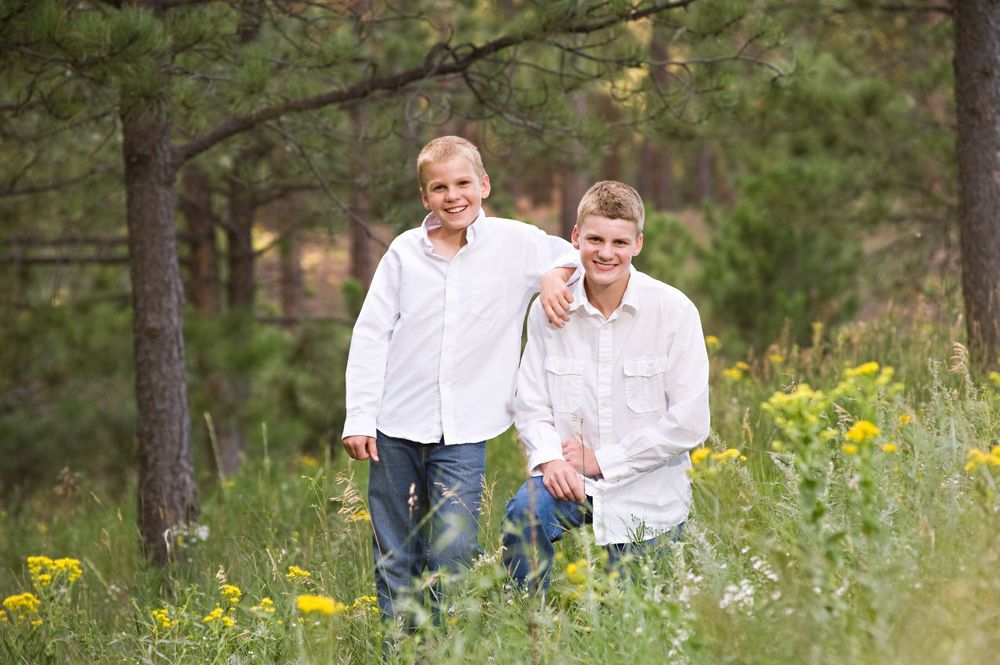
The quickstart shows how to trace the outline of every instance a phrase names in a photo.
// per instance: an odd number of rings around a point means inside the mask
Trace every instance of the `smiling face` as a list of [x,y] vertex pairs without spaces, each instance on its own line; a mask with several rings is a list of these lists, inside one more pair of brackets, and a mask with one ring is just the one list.
[[639,231],[635,222],[619,219],[612,219],[596,215],[586,215],[573,230],[572,237],[573,246],[579,248],[587,284],[594,287],[605,288],[618,284],[623,288],[629,276],[632,257],[638,255],[642,248],[643,236]]
[[421,195],[425,207],[440,220],[443,230],[454,233],[464,230],[477,218],[482,205],[482,201],[488,197],[491,189],[488,175],[479,175],[476,169],[469,160],[458,154],[446,160],[427,164],[424,168]]

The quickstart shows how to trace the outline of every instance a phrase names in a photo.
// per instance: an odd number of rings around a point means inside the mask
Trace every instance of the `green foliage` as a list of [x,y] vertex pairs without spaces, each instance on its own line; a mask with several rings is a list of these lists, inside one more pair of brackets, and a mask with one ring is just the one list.
[[[323,454],[307,458],[288,450],[265,452],[206,496],[200,524],[190,525],[166,572],[144,568],[134,540],[134,502],[117,503],[98,488],[71,485],[16,512],[0,512],[0,599],[35,593],[42,623],[34,626],[10,613],[0,627],[0,655],[37,662],[224,662],[230,659],[317,662],[371,662],[384,653],[388,662],[563,662],[568,654],[590,661],[719,663],[864,662],[894,663],[987,662],[995,652],[998,611],[991,592],[1000,581],[1000,542],[993,524],[999,507],[1000,453],[979,450],[1000,428],[999,387],[972,381],[959,353],[943,371],[953,331],[941,319],[890,315],[869,324],[852,324],[811,346],[775,345],[769,358],[752,359],[738,380],[725,377],[727,347],[714,350],[711,362],[714,437],[694,455],[694,508],[678,544],[629,563],[623,578],[612,575],[587,529],[570,532],[558,545],[552,587],[544,600],[511,590],[499,561],[500,514],[524,475],[524,459],[512,433],[491,442],[481,539],[486,553],[469,573],[451,579],[439,623],[429,620],[411,636],[380,623],[372,609],[371,544],[365,500],[366,465]],[[25,558],[38,555],[79,558],[82,576],[40,588]],[[318,596],[332,614],[297,609],[303,594]],[[863,419],[878,427],[878,434],[851,434]],[[810,484],[806,471],[822,474],[821,483]]]
[[644,224],[642,252],[632,261],[636,268],[689,294],[693,294],[698,284],[694,269],[701,257],[702,252],[689,231],[678,218],[666,213],[647,210]]
[[761,347],[777,337],[788,323],[795,340],[803,343],[809,340],[812,321],[839,323],[854,313],[857,305],[855,275],[861,252],[855,241],[830,214],[824,220],[822,206],[842,183],[832,175],[838,171],[838,165],[830,164],[829,168],[792,166],[747,178],[739,205],[724,222],[715,224],[711,245],[702,264],[701,285],[708,297],[714,312],[721,320],[735,325],[743,338]]

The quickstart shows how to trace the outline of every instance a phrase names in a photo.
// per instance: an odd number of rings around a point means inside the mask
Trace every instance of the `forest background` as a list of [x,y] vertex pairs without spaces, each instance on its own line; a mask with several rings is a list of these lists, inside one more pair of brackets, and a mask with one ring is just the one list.
[[[99,520],[97,507],[116,506],[118,523],[139,525],[113,548],[145,576],[143,558],[172,572],[183,536],[224,509],[236,479],[279,464],[294,478],[303,464],[320,463],[324,474],[357,473],[340,451],[344,368],[351,327],[375,265],[391,238],[422,220],[413,160],[422,143],[439,134],[460,134],[480,145],[493,185],[487,210],[569,236],[580,194],[596,179],[619,179],[637,186],[647,204],[646,243],[637,267],[684,290],[698,304],[713,347],[713,403],[716,439],[766,462],[778,435],[759,407],[773,389],[791,393],[813,372],[833,381],[844,363],[862,363],[861,348],[875,348],[930,392],[926,362],[946,359],[974,385],[1000,384],[1000,231],[997,227],[1000,128],[986,111],[1000,103],[1000,15],[995,2],[750,1],[606,2],[280,1],[34,2],[2,0],[0,4],[0,289],[0,499],[7,538],[0,547],[0,591],[24,582],[24,557],[86,537],[53,534],[54,524]],[[986,450],[996,435],[996,402],[975,393],[990,413],[976,442]],[[507,470],[506,489],[520,474],[517,448],[506,446],[494,468]],[[144,578],[150,598],[171,585]],[[754,398],[739,385],[760,378]]]

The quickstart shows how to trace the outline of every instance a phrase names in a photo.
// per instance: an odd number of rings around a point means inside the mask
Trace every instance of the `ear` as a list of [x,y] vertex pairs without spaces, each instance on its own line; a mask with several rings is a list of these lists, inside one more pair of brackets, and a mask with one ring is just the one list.
[[488,174],[484,174],[481,184],[481,189],[482,193],[481,198],[484,199],[488,198],[491,191],[491,185]]
[[429,200],[424,191],[423,186],[421,186],[419,191],[423,205],[426,209],[430,210]]
[[571,243],[575,249],[579,249],[580,232],[578,226],[574,225],[571,235]]
[[637,237],[635,247],[633,252],[633,256],[636,256],[640,254],[643,244],[644,235],[640,232]]

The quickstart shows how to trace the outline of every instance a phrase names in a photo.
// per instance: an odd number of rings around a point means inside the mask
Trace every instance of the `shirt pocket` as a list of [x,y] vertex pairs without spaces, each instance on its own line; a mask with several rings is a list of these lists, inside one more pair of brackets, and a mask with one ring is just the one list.
[[629,409],[636,413],[649,413],[665,409],[664,379],[667,363],[667,357],[644,357],[624,361],[623,365],[626,402]]
[[501,316],[506,306],[508,281],[507,275],[477,274],[468,279],[464,290],[466,302],[473,316],[483,319],[494,319]]
[[583,361],[574,358],[554,357],[545,357],[544,363],[552,405],[553,411],[573,413],[579,410],[582,402],[583,384]]

